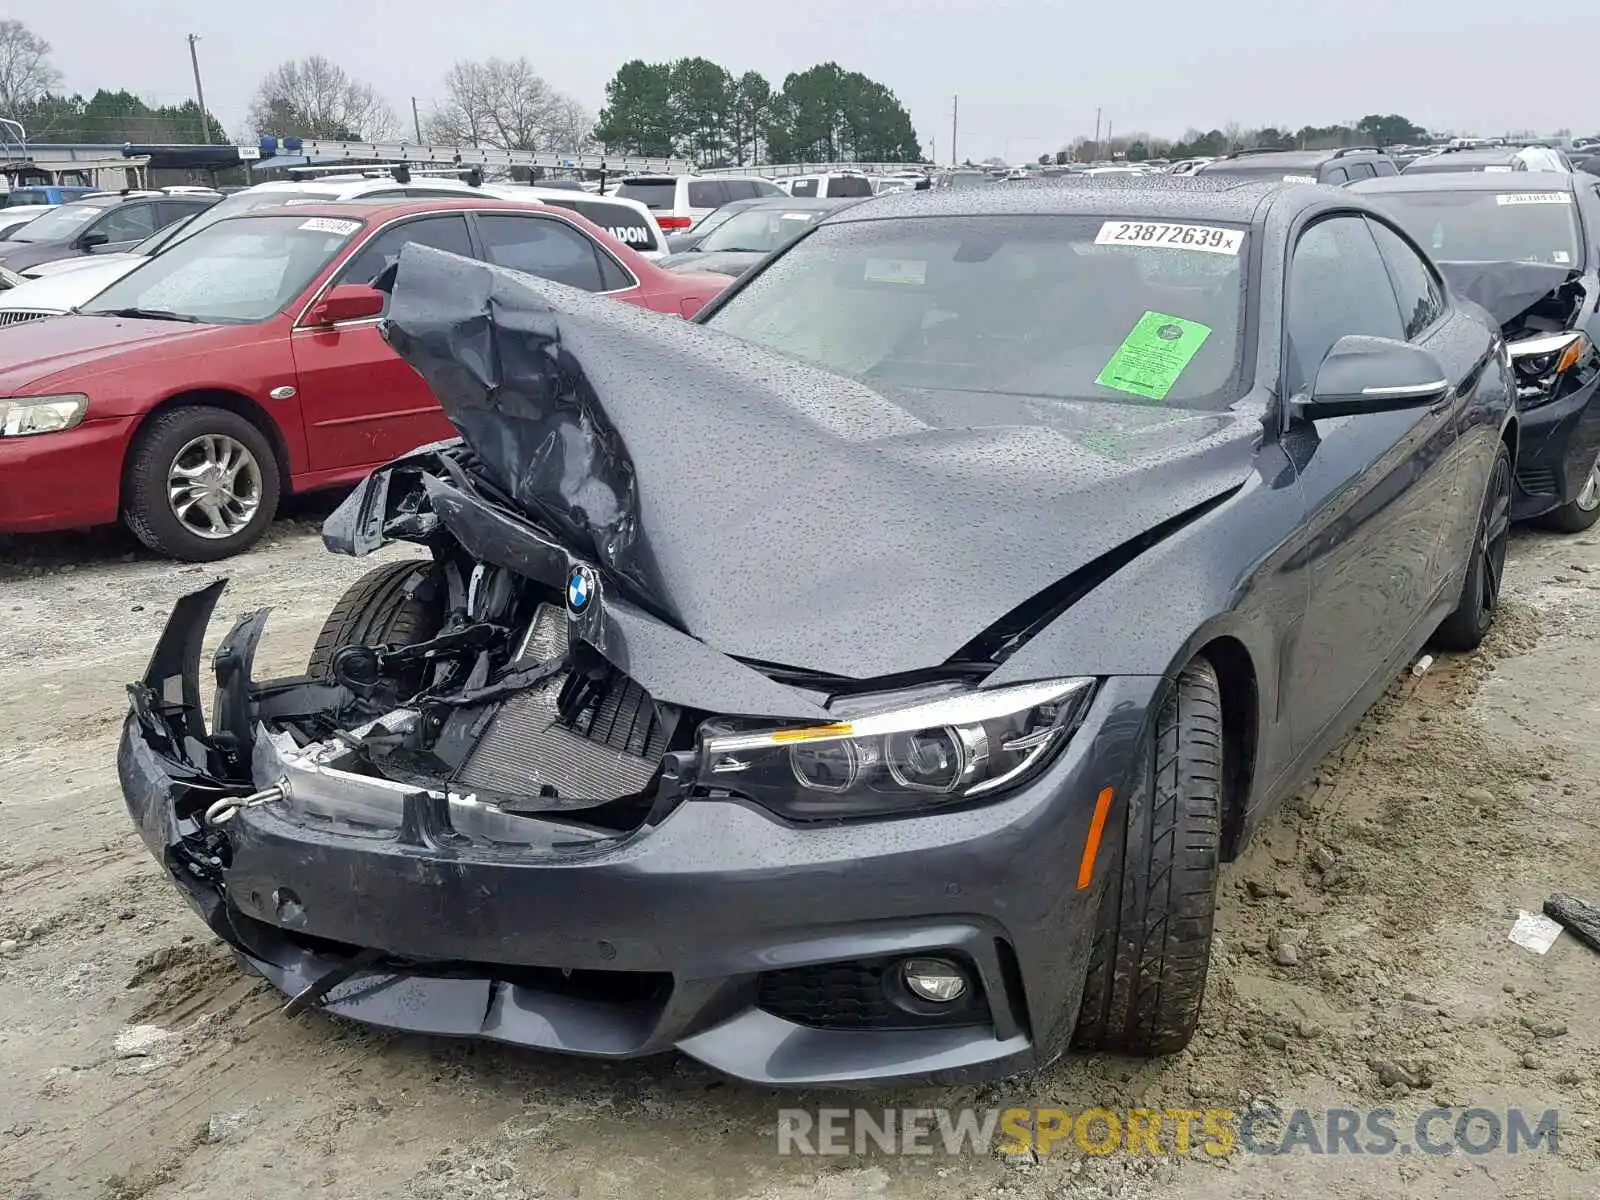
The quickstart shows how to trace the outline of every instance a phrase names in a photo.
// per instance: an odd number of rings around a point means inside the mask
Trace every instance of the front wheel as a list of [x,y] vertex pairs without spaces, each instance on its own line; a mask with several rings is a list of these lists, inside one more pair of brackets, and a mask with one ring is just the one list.
[[1466,652],[1476,649],[1487,635],[1498,603],[1509,539],[1511,491],[1511,460],[1507,447],[1502,443],[1499,447],[1483,502],[1458,606],[1439,626],[1433,638],[1435,646],[1446,651]]
[[274,517],[280,494],[279,466],[269,440],[253,423],[233,411],[206,406],[171,409],[156,415],[138,433],[130,453],[124,477],[123,521],[141,542],[158,553],[190,562],[209,562],[238,554],[256,542]]
[[1126,814],[1108,848],[1115,855],[1095,934],[1075,1038],[1078,1047],[1147,1056],[1174,1054],[1190,1042],[1198,1023],[1210,957],[1221,847],[1224,747],[1220,686],[1212,664],[1199,658],[1184,668],[1162,702],[1153,738],[1127,799]]

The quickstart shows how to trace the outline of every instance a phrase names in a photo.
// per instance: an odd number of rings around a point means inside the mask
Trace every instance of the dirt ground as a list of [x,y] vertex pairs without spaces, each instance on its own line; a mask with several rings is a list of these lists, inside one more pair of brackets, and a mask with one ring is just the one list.
[[[680,1057],[607,1065],[486,1046],[386,1035],[314,1014],[288,1021],[273,990],[235,965],[163,878],[126,819],[113,765],[126,682],[140,672],[172,600],[224,573],[233,577],[212,635],[240,610],[276,605],[257,668],[265,674],[299,670],[333,597],[370,564],[323,554],[312,513],[280,523],[256,553],[214,569],[152,560],[114,534],[0,544],[0,1189],[3,1200],[338,1197],[440,1200],[619,1197],[671,1200],[845,1200],[856,1197],[1129,1197],[1600,1197],[1600,958],[1564,936],[1543,958],[1507,941],[1513,919],[1557,890],[1600,899],[1600,706],[1600,537],[1517,536],[1502,619],[1485,651],[1403,679],[1239,863],[1226,870],[1205,1024],[1191,1049],[1165,1062],[1073,1058],[1036,1077],[991,1087],[854,1096],[784,1095],[731,1083]],[[1560,1109],[1559,1152],[1515,1156],[1086,1156],[779,1157],[774,1133],[780,1107],[1000,1104],[1067,1107],[1394,1108],[1403,1120],[1432,1105]]]

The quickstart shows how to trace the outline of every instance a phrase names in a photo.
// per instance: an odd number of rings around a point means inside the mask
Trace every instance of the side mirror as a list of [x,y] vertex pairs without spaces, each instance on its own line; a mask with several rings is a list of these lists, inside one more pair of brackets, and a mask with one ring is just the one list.
[[1292,418],[1313,421],[1322,418],[1390,411],[1431,405],[1448,394],[1449,382],[1444,369],[1433,354],[1409,343],[1378,337],[1348,335],[1338,339],[1319,367],[1309,397],[1291,401]]
[[313,324],[330,325],[341,322],[372,318],[382,316],[385,300],[383,293],[369,286],[360,284],[343,284],[331,288],[311,310],[308,318]]
[[78,239],[78,246],[82,249],[89,251],[109,243],[109,236],[105,231],[91,231],[85,233]]

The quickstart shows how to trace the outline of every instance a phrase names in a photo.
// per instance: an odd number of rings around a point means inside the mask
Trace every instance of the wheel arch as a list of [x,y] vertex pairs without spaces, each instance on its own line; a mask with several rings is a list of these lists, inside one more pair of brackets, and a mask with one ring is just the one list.
[[[254,425],[268,441],[273,451],[279,477],[281,495],[290,495],[289,449],[281,427],[260,404],[248,396],[235,391],[214,388],[189,390],[173,394],[160,402],[142,416],[128,444],[132,445],[156,417],[171,410],[182,408],[213,407],[232,412]],[[123,502],[127,484],[127,466],[130,456],[125,456],[122,477],[119,487],[119,508]]]
[[1211,638],[1190,658],[1207,660],[1217,676],[1221,701],[1223,728],[1223,815],[1221,853],[1222,862],[1233,861],[1242,848],[1245,822],[1249,810],[1260,737],[1260,690],[1256,668],[1247,646],[1237,638],[1225,634]]

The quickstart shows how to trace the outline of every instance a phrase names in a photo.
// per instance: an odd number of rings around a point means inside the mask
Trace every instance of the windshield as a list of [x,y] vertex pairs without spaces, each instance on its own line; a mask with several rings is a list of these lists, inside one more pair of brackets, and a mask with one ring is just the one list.
[[305,217],[287,214],[238,218],[210,226],[176,242],[101,293],[79,311],[97,314],[145,312],[215,323],[246,323],[268,319],[294,301],[361,227],[361,222],[345,218]]
[[1564,191],[1515,191],[1509,185],[1506,191],[1444,191],[1379,193],[1371,196],[1437,261],[1518,261],[1582,268],[1584,259],[1572,195]]
[[826,210],[786,211],[780,207],[741,212],[722,224],[699,244],[701,252],[771,252],[828,214]]
[[339,199],[326,193],[273,188],[264,190],[250,190],[234,193],[178,224],[159,231],[133,249],[132,253],[150,255],[175,242],[180,235],[185,238],[221,220],[266,207],[337,203]]
[[46,205],[50,203],[50,196],[47,190],[39,188],[14,188],[6,196],[3,202],[3,207],[14,207],[38,205]]
[[1239,397],[1246,234],[1234,227],[1072,217],[990,216],[867,221],[821,227],[773,260],[706,322],[746,340],[871,384],[1049,398],[1158,402],[1183,407],[1224,408]]
[[76,203],[60,205],[49,212],[42,214],[10,235],[11,240],[29,242],[53,241],[70,239],[86,225],[106,212],[107,206],[93,204]]

